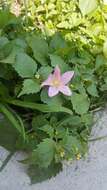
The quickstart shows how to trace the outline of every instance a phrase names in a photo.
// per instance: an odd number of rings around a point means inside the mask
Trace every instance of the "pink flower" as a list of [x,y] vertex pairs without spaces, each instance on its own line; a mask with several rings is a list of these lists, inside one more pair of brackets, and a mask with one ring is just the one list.
[[52,97],[56,95],[60,92],[64,94],[64,95],[71,96],[72,94],[72,93],[70,89],[67,85],[68,83],[72,78],[74,74],[74,71],[68,71],[61,75],[60,69],[57,65],[56,67],[53,74],[50,74],[47,79],[47,80],[44,81],[41,85],[41,87],[45,86],[49,86],[48,93],[49,97]]

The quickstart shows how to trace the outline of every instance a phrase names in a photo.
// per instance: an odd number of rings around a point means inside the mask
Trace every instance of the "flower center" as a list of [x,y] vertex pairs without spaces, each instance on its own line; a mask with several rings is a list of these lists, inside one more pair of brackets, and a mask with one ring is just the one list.
[[59,85],[60,87],[60,81],[56,79],[55,78],[52,82],[52,86],[58,87]]

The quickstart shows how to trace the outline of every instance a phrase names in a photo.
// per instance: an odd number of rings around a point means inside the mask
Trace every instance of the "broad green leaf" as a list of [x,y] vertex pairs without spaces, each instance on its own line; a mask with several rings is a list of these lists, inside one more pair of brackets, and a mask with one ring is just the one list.
[[93,114],[91,113],[87,113],[89,114],[85,114],[81,116],[81,118],[82,122],[86,125],[84,126],[92,126],[93,122]]
[[62,97],[60,96],[62,95],[58,95],[54,97],[50,98],[48,95],[48,90],[47,89],[43,89],[41,92],[40,97],[41,97],[41,101],[44,103],[51,105],[62,105],[64,101]]
[[86,95],[74,93],[71,97],[71,101],[73,106],[73,108],[77,114],[78,113],[80,115],[84,114],[85,112],[86,114],[89,109],[90,103],[90,102],[87,96]]
[[[12,44],[9,42],[4,45],[3,45],[3,47],[1,47],[1,49],[0,49],[0,62],[3,62],[3,63],[8,63],[8,62],[4,61],[7,60],[7,58],[10,56],[11,53],[13,50]],[[11,62],[12,62],[12,61]],[[10,63],[10,62],[9,63]]]
[[13,45],[14,45],[22,49],[26,49],[25,50],[27,49],[27,45],[24,39],[20,38],[16,38],[12,41]]
[[[65,127],[61,126],[57,126],[56,131],[54,132],[56,135],[58,140],[59,139],[63,139],[65,137],[67,129]],[[67,125],[67,127],[68,127],[68,126]]]
[[58,65],[60,68],[62,72],[68,71],[70,68],[64,61],[60,56],[54,54],[50,54],[51,64],[54,68]]
[[87,92],[92,96],[95,97],[99,97],[97,87],[95,83],[90,84],[87,88]]
[[[98,69],[99,69],[104,66],[107,65],[107,59],[101,54],[97,56],[96,59],[96,63],[95,68]],[[103,48],[103,50],[104,50],[104,49]]]
[[15,63],[16,55],[19,53],[24,53],[26,50],[27,46],[24,40],[16,38],[15,40],[9,41],[7,41],[9,42],[5,44],[5,47],[4,45],[0,53],[1,54],[2,52],[2,58],[0,55],[1,60],[0,62],[6,63],[13,64]]
[[40,76],[41,79],[42,77],[42,80],[46,80],[51,72],[53,71],[53,68],[49,66],[44,66],[40,67],[40,69],[38,71],[38,72]]
[[71,115],[73,116],[68,116],[64,117],[61,121],[58,122],[58,126],[68,126],[66,127],[71,126],[69,127],[73,126],[71,127],[76,126],[80,126],[81,124],[81,118],[80,117],[76,115]]
[[58,50],[63,49],[67,47],[66,41],[64,39],[61,35],[62,34],[56,33],[53,37],[50,42],[50,48],[51,48],[57,51]]
[[4,37],[0,37],[0,51],[2,49],[4,45],[5,45],[9,42],[8,38]]
[[79,7],[83,15],[86,15],[90,13],[96,9],[98,5],[97,0],[79,0]]
[[44,139],[43,142],[42,142],[38,145],[36,151],[35,149],[36,153],[36,158],[37,156],[36,160],[38,166],[39,164],[39,167],[44,168],[48,168],[48,167],[52,162],[54,158],[55,152],[55,143],[52,139],[46,138],[48,139]]
[[14,15],[8,11],[6,10],[0,10],[0,28],[2,28],[9,24],[10,23],[18,22],[19,19],[16,17],[14,16],[16,15]]
[[[77,81],[76,84],[74,81],[74,84],[73,84],[75,88],[80,94],[84,94],[85,96],[86,92],[84,85],[81,81]],[[75,76],[75,78],[76,78],[76,77]],[[74,78],[74,80],[75,80],[75,79]]]
[[32,49],[35,59],[42,65],[46,65],[47,64],[48,50],[48,45],[44,39],[39,36],[32,36],[34,37],[27,38],[27,40],[29,44],[29,45]]
[[35,72],[36,74],[37,65],[36,63],[31,57],[24,53],[18,53],[16,57],[15,65],[14,63],[13,66],[16,71],[22,78],[33,77],[34,77]]
[[60,65],[60,66],[66,63],[64,61],[60,56],[54,54],[50,54],[51,64],[54,68],[56,65]]
[[79,153],[83,154],[81,153],[84,152],[84,149],[81,143],[80,139],[79,139],[75,136],[70,135],[66,135],[63,139],[61,143],[61,146],[62,144],[65,150],[66,154],[66,155],[68,158],[72,158],[75,159],[76,155]]
[[28,174],[31,180],[31,184],[39,183],[43,181],[52,178],[50,177],[55,177],[61,170],[62,172],[62,165],[61,163],[57,163],[57,164],[52,163],[48,168],[41,168],[36,165],[31,165],[28,170]]
[[10,42],[8,43],[3,47],[1,52],[2,54],[2,56],[0,62],[5,63],[14,64],[15,63],[16,55],[19,53],[21,53],[25,51],[25,49],[18,45],[13,43],[14,42]]
[[31,79],[25,79],[23,83],[23,87],[22,90],[18,96],[18,97],[23,95],[25,94],[29,95],[27,94],[31,94],[36,93],[40,91],[40,86],[35,80]]
[[53,138],[54,136],[54,130],[51,125],[47,124],[43,126],[39,129],[41,130],[45,132],[45,133],[49,135],[50,138]]

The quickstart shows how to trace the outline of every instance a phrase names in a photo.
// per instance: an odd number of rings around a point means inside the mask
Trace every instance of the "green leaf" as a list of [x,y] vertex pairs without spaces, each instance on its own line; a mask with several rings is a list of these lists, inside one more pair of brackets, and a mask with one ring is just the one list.
[[98,69],[103,66],[106,65],[107,65],[107,59],[101,54],[97,56],[96,59],[96,63],[95,68]]
[[40,69],[38,70],[38,74],[39,73],[41,78],[43,79],[41,80],[46,80],[51,72],[53,71],[53,68],[49,66],[44,66],[40,67]]
[[48,45],[44,39],[39,36],[35,36],[27,38],[28,43],[29,45],[32,49],[35,59],[42,65],[46,65],[47,64],[48,50]]
[[14,45],[24,50],[28,49],[27,48],[27,44],[24,39],[20,38],[16,38],[12,41],[13,45]]
[[59,28],[65,29],[63,28],[67,29],[71,29],[69,28],[71,27],[69,22],[67,21],[63,21],[58,24],[57,25],[58,29]]
[[89,109],[90,103],[90,102],[87,96],[86,95],[74,93],[71,97],[71,101],[73,106],[73,108],[77,114],[78,113],[80,115],[84,114],[85,112],[86,114]]
[[82,0],[79,0],[79,7],[83,15],[86,15],[90,13],[96,9],[98,5],[97,2],[97,0],[84,0],[86,1]]
[[74,86],[77,91],[81,94],[84,94],[85,96],[86,92],[84,85],[81,81],[77,81],[76,84],[74,81]]
[[81,116],[81,118],[82,122],[86,125],[84,126],[92,126],[93,122],[93,115],[89,113],[87,114],[85,114]]
[[52,139],[46,138],[48,139],[44,139],[43,142],[42,142],[38,145],[36,151],[35,149],[36,155],[36,161],[39,166],[39,167],[44,168],[48,168],[49,164],[50,165],[54,158],[55,152],[55,143]]
[[62,139],[61,146],[62,144],[65,150],[66,154],[66,155],[68,158],[72,158],[75,159],[75,158],[78,153],[83,153],[81,152],[85,150],[84,149],[81,143],[80,139],[77,138],[77,137],[70,135],[66,134],[68,135],[64,136],[63,141]]
[[[67,129],[65,127],[61,126],[57,126],[56,131],[54,132],[58,140],[59,139],[63,139],[65,137]],[[68,127],[68,126],[67,125],[67,127]]]
[[9,42],[8,38],[4,37],[0,37],[0,50]]
[[11,122],[1,115],[0,116],[0,146],[2,146],[8,150],[10,151],[14,151],[16,143],[17,138],[19,134],[18,132],[13,126]]
[[95,97],[99,97],[97,87],[95,83],[90,84],[87,88],[87,92],[92,96]]
[[48,96],[48,90],[47,89],[43,89],[41,92],[41,96],[40,94],[41,100],[44,104],[45,103],[49,105],[62,105],[64,101],[63,100],[61,96],[59,95],[56,96],[51,98]]
[[54,136],[54,130],[51,125],[47,124],[43,126],[39,129],[41,130],[45,132],[47,133],[45,134],[48,134],[50,138],[53,138]]
[[107,83],[105,84],[103,84],[100,88],[101,91],[107,91]]
[[64,61],[60,56],[54,54],[50,54],[51,64],[54,68],[55,67],[58,65],[60,68],[62,72],[68,71],[70,68]]
[[10,104],[15,105],[21,107],[28,108],[36,110],[38,110],[45,113],[50,112],[64,112],[69,114],[72,115],[72,110],[69,109],[65,107],[58,105],[50,105],[40,104],[24,101],[16,100],[12,100],[6,99],[5,101]]
[[51,178],[52,177],[56,176],[61,170],[62,172],[62,164],[60,163],[56,164],[52,163],[48,168],[41,168],[36,165],[31,165],[28,170],[28,174],[31,180],[31,184],[33,184],[38,183]]
[[14,128],[16,128],[23,137],[25,138],[25,131],[23,123],[21,119],[16,113],[14,115],[11,110],[8,110],[10,109],[6,107],[8,106],[6,106],[1,103],[0,104],[0,112],[4,114],[10,122]]
[[[13,50],[12,44],[9,42],[4,45],[3,47],[1,47],[1,49],[0,49],[0,62],[2,62],[2,63],[8,63],[6,60],[8,59],[8,57],[11,55],[11,53]],[[11,62],[13,62],[11,61]],[[10,63],[10,62],[9,63]]]
[[49,123],[47,119],[46,119],[44,115],[37,115],[39,116],[34,116],[32,120],[32,127],[35,131],[39,128],[41,128],[45,125],[47,125]]
[[25,79],[23,83],[23,87],[22,90],[18,96],[19,97],[25,94],[28,94],[26,95],[36,93],[40,91],[40,86],[35,80],[31,79]]
[[1,53],[2,51],[2,55],[3,54],[1,59],[3,60],[0,60],[0,62],[4,63],[13,64],[15,63],[16,56],[19,52],[20,53],[24,52],[24,49],[23,48],[19,46],[14,44],[13,42],[10,42],[3,47]]
[[56,33],[53,37],[50,42],[50,48],[55,49],[53,50],[58,50],[63,49],[67,47],[66,41],[64,39],[61,35],[60,33]]
[[71,115],[73,116],[68,116],[64,117],[61,121],[58,122],[58,127],[61,126],[68,126],[66,127],[71,126],[69,127],[74,126],[80,126],[81,124],[81,118],[80,117],[76,115]]
[[16,55],[19,53],[24,53],[26,51],[27,47],[25,41],[17,38],[15,40],[9,41],[7,41],[9,42],[4,45],[6,46],[3,46],[0,52],[1,57],[0,55],[0,58],[3,60],[0,60],[0,62],[5,63],[13,64],[15,63]]
[[6,10],[0,10],[0,28],[2,28],[9,24],[10,23],[19,21],[18,20],[17,16],[16,18],[15,16],[16,15],[14,15],[8,11]]
[[37,65],[35,61],[30,57],[26,54],[24,53],[18,53],[16,57],[16,61],[14,65],[13,63],[13,66],[16,71],[22,78],[33,77],[36,71],[37,67]]

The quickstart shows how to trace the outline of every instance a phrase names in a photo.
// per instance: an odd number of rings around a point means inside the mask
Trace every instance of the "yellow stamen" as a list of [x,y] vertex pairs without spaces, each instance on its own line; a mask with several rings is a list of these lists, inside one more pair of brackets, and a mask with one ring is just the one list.
[[65,152],[63,151],[62,152],[61,150],[60,155],[62,159],[65,155]]
[[76,156],[77,160],[79,160],[81,159],[81,154],[77,154],[77,158]]
[[52,86],[58,87],[59,85],[60,87],[60,81],[59,81],[55,79],[52,81]]

